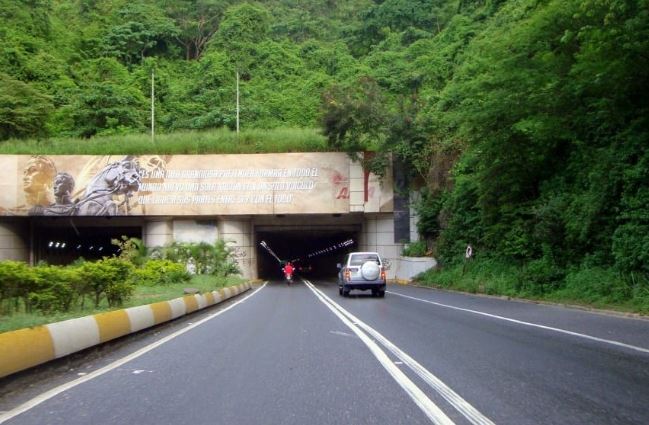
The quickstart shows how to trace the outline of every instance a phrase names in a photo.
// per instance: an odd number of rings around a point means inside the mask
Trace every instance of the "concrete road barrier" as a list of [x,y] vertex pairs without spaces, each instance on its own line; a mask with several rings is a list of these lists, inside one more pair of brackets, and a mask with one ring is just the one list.
[[250,282],[202,294],[193,294],[171,300],[77,318],[35,327],[0,333],[0,378],[11,374],[67,355],[119,337],[145,329],[221,302],[251,288]]

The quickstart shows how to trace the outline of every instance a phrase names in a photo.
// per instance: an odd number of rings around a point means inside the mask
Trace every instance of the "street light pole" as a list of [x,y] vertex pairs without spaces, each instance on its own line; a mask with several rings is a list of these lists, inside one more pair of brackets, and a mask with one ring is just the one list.
[[151,139],[152,143],[154,142],[155,122],[155,99],[154,78],[154,69],[152,69],[151,84]]
[[239,72],[237,69],[236,74],[236,130],[237,136],[239,133],[240,126],[239,119],[240,108],[239,99],[240,94],[239,89]]

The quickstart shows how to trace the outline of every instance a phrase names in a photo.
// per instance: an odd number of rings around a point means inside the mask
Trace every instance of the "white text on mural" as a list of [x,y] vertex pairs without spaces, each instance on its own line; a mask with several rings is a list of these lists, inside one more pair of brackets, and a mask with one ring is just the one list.
[[[316,186],[316,181],[319,176],[319,168],[273,168],[269,169],[215,169],[163,170],[148,172],[139,186],[138,202],[143,205],[189,205],[218,204],[291,204],[295,198],[293,192],[302,193],[313,190]],[[208,181],[212,179],[237,179],[234,181]],[[170,179],[185,180],[191,181],[165,181]],[[169,192],[183,192],[178,194]]]
[[144,178],[184,179],[234,178],[293,178],[318,177],[319,173],[319,168],[272,168],[270,169],[182,169],[156,170],[145,173]]

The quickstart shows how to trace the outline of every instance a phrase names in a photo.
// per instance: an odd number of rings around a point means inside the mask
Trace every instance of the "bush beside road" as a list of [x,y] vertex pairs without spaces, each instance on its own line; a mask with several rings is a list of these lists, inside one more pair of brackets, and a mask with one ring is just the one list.
[[421,285],[481,294],[496,295],[583,306],[599,309],[613,310],[643,314],[649,314],[649,289],[643,281],[630,282],[609,269],[593,267],[572,269],[565,273],[546,267],[519,266],[490,259],[482,259],[476,258],[461,264],[452,264],[439,269],[431,269],[417,276],[415,283]]
[[[124,308],[134,307],[147,304],[174,299],[183,295],[184,289],[189,287],[197,289],[200,294],[244,283],[245,279],[235,276],[222,277],[198,275],[192,277],[188,282],[163,285],[141,286],[136,287],[131,298],[123,304]],[[84,307],[79,306],[67,312],[53,312],[49,314],[38,312],[27,313],[19,312],[9,315],[0,315],[0,333],[18,329],[37,326],[70,319],[115,310],[108,306],[104,299],[97,308],[89,304]]]

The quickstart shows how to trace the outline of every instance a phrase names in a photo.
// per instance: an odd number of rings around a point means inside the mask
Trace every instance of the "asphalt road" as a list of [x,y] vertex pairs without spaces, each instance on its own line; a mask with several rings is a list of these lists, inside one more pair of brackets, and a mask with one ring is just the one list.
[[323,281],[286,286],[276,281],[241,296],[227,308],[198,316],[167,332],[140,338],[129,351],[128,343],[102,361],[94,359],[86,374],[42,387],[43,394],[31,387],[27,404],[7,407],[0,424],[159,424],[415,424],[424,423],[491,424],[649,424],[649,322],[562,308],[402,286],[390,286],[384,300],[360,293],[349,298],[341,298],[334,283]]

